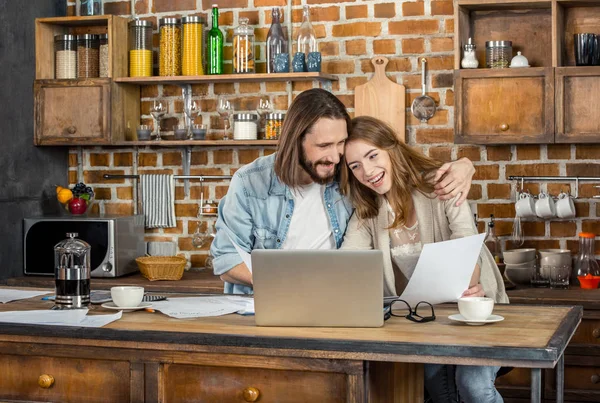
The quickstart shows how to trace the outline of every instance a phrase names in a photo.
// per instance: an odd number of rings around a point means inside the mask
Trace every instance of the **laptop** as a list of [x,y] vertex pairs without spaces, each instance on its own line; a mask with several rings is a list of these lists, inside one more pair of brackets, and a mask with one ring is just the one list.
[[383,325],[383,252],[378,250],[272,250],[258,249],[252,251],[251,256],[253,272],[255,315],[255,321],[258,326],[335,327],[379,327]]

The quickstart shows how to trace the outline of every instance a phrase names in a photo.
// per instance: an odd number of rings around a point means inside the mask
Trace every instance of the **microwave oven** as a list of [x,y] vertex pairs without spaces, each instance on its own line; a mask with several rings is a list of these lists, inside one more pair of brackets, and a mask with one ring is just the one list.
[[54,245],[67,238],[67,233],[73,232],[78,234],[77,238],[84,240],[91,246],[91,277],[117,277],[138,271],[135,259],[146,254],[146,248],[144,238],[144,215],[114,216],[105,215],[96,217],[78,216],[35,217],[25,218],[23,222],[24,274],[29,275],[43,275],[54,276],[55,271],[54,262]]

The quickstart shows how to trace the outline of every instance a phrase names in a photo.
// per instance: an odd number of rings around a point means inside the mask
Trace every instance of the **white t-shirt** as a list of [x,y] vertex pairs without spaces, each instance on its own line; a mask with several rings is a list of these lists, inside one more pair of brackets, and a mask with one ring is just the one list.
[[294,198],[294,209],[287,235],[281,249],[336,249],[336,245],[325,206],[324,197],[325,185],[321,185],[314,183],[291,191]]

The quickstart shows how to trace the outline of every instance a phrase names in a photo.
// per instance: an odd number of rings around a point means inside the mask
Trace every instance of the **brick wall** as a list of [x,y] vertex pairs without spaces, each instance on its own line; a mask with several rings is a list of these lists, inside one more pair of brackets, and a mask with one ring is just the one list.
[[[385,55],[391,60],[386,69],[390,78],[407,86],[407,106],[420,94],[420,73],[418,57],[424,55],[428,58],[428,93],[439,103],[436,116],[423,125],[407,110],[407,141],[432,157],[445,161],[465,156],[474,161],[477,170],[470,196],[473,209],[482,220],[487,220],[492,213],[497,219],[497,231],[506,247],[511,247],[510,238],[514,208],[515,184],[507,180],[509,175],[563,175],[600,176],[600,145],[559,145],[477,146],[453,144],[454,95],[452,86],[454,13],[453,2],[447,0],[342,2],[330,0],[308,0],[323,59],[323,71],[339,75],[339,81],[333,84],[333,91],[353,112],[353,88],[367,81],[373,70],[369,59],[375,55]],[[100,202],[98,207],[107,212],[132,213],[132,184],[130,180],[105,181],[100,178],[105,173],[132,173],[136,151],[132,148],[90,148],[83,151],[84,180],[96,189]],[[598,193],[591,183],[581,183],[576,203],[578,219],[568,220],[528,220],[523,223],[527,246],[577,249],[577,232],[584,230],[600,234],[600,206],[592,196]],[[215,110],[216,94],[227,94],[232,99],[237,110],[250,110],[256,106],[260,94],[269,94],[279,110],[287,107],[286,83],[193,85],[193,97],[202,103],[203,112],[198,122],[208,123],[211,138],[219,138],[222,124]],[[191,244],[191,237],[197,226],[212,223],[212,218],[196,218],[200,189],[199,184],[192,182],[190,197],[184,198],[182,182],[177,184],[177,229],[147,230],[147,240],[174,240],[194,266],[202,266],[207,253],[207,247],[197,250]],[[264,43],[270,22],[270,7],[275,6],[286,7],[283,0],[220,0],[220,25],[227,31],[228,45],[224,56],[231,57],[231,31],[240,17],[248,17],[255,28],[257,44],[262,45],[257,64],[258,72],[264,71]],[[105,0],[105,13],[129,16],[134,12],[138,17],[152,20],[156,24],[159,17],[208,14],[212,2],[207,0],[149,0],[115,1]],[[227,175],[257,157],[275,151],[272,147],[221,148],[194,147],[192,157],[192,174]],[[174,148],[140,148],[137,164],[139,173],[162,172],[182,173],[182,150]],[[181,90],[175,86],[149,86],[142,89],[142,123],[153,124],[148,112],[153,97],[161,96],[169,101],[169,113],[163,121],[163,130],[168,130],[182,118]],[[525,183],[533,194],[545,189],[555,196],[561,190],[572,190],[573,183]],[[219,199],[226,191],[226,183],[211,182],[205,184],[210,199]],[[294,2],[292,16],[294,31],[300,26],[302,2]],[[70,182],[77,181],[77,152],[71,150]],[[294,83],[294,94],[320,84],[315,83]],[[485,222],[479,221],[479,230],[484,231]],[[74,2],[70,1],[69,10],[74,14]]]

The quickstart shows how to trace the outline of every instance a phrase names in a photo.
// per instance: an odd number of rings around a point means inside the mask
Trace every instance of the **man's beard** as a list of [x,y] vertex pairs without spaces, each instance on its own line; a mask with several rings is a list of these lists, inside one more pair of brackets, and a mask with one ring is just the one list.
[[[320,176],[317,171],[318,165],[324,165],[326,166],[331,164],[324,160],[320,160],[313,162],[307,159],[304,148],[302,148],[300,159],[300,163],[302,167],[308,174],[314,182],[323,185],[325,185],[333,181],[336,177],[338,173],[339,169],[339,164],[335,167],[331,175],[324,177]],[[342,160],[342,154],[339,155],[339,160]]]

